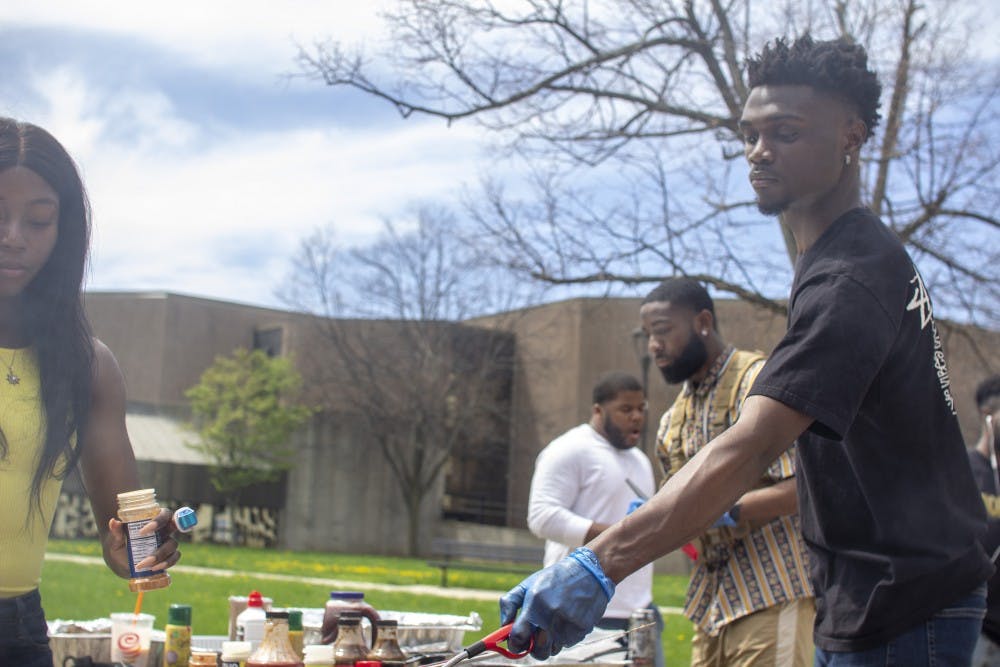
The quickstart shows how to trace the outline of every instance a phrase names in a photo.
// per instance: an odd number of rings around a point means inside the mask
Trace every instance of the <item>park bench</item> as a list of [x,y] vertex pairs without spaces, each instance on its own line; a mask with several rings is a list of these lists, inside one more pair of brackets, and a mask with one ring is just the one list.
[[448,569],[460,569],[480,571],[513,572],[529,573],[541,568],[545,549],[540,546],[523,546],[481,543],[441,538],[432,541],[432,558],[427,564],[441,569],[441,587],[447,587]]

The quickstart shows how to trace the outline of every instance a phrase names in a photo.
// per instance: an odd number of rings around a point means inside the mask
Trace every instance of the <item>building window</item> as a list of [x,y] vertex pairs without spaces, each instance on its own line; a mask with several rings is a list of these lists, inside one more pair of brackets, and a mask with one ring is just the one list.
[[263,350],[270,357],[282,356],[282,347],[283,329],[280,327],[266,329],[255,329],[253,337],[253,348]]

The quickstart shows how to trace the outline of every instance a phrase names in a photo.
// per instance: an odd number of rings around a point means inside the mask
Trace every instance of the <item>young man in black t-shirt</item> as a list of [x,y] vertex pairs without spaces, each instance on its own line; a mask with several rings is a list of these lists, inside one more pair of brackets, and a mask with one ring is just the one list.
[[985,512],[971,474],[954,409],[947,370],[927,290],[897,237],[861,203],[859,153],[878,120],[879,84],[862,47],[842,40],[815,42],[807,36],[789,44],[780,39],[748,63],[750,90],[740,123],[753,186],[761,212],[782,215],[796,242],[799,254],[789,305],[788,331],[757,378],[738,421],[704,448],[645,505],[569,557],[529,577],[500,600],[502,623],[515,621],[508,643],[511,650],[524,650],[533,638],[532,656],[541,659],[581,639],[600,615],[617,582],[642,565],[686,543],[728,509],[775,457],[797,439],[797,478],[803,534],[809,550],[817,607],[815,636],[817,665],[969,665],[985,609],[985,584],[994,568],[978,539],[985,528]]

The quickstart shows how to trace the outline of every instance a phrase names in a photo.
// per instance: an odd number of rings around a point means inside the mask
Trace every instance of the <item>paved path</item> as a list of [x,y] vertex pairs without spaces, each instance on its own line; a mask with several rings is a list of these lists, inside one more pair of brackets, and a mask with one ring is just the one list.
[[[179,564],[171,568],[171,572],[217,577],[248,577],[261,580],[311,584],[331,589],[373,591],[435,596],[448,598],[487,601],[497,601],[505,591],[491,591],[479,589],[458,588],[416,584],[404,585],[377,583],[262,572],[250,572]],[[103,559],[99,557],[56,553],[45,553],[45,560],[83,565],[105,566]],[[677,607],[661,607],[660,611],[664,614],[681,614],[681,609]]]

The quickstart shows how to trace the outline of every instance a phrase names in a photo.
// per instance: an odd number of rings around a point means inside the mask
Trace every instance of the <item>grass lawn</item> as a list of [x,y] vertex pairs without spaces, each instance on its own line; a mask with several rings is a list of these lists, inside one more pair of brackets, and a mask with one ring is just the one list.
[[[307,577],[402,585],[413,584],[438,585],[441,572],[421,559],[256,549],[183,543],[181,564],[249,572],[274,573]],[[143,610],[156,616],[155,626],[162,629],[170,603],[185,603],[193,606],[193,633],[218,636],[227,632],[229,595],[247,595],[253,588],[274,599],[275,606],[322,607],[329,594],[329,587],[301,583],[262,580],[249,576],[220,577],[174,572],[171,587],[145,593]],[[47,618],[82,620],[108,616],[112,611],[132,611],[136,598],[124,582],[104,567],[49,561],[43,567],[41,591]],[[475,610],[484,620],[483,634],[499,624],[497,601],[466,600],[434,595],[420,595],[366,590],[365,597],[375,608],[418,612],[466,615]],[[689,664],[691,624],[680,615],[667,615],[663,639],[668,666]],[[449,586],[502,592],[517,584],[524,576],[516,574],[450,570]],[[682,606],[687,580],[686,576],[656,575],[654,582],[654,598],[660,606]],[[48,552],[100,556],[98,542],[51,540]],[[477,638],[466,635],[467,643]]]

